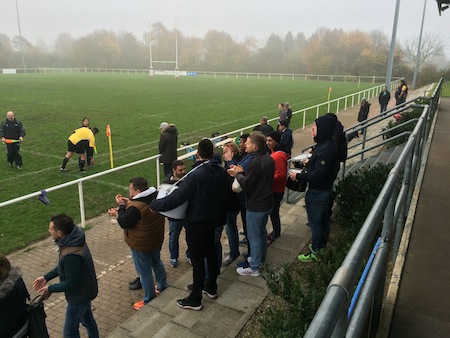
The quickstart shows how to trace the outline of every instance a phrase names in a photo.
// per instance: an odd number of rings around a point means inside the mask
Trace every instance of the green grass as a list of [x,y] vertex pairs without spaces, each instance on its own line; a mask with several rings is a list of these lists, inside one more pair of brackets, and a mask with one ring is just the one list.
[[[53,75],[12,75],[0,76],[0,117],[4,120],[7,111],[13,110],[28,132],[21,148],[24,163],[22,171],[8,167],[6,161],[0,161],[0,201],[5,201],[57,185],[80,177],[77,172],[77,160],[75,156],[69,161],[67,174],[60,174],[59,168],[67,149],[67,138],[80,125],[83,117],[90,117],[91,127],[97,126],[100,130],[97,140],[98,153],[95,157],[95,167],[88,169],[88,174],[110,169],[108,140],[105,134],[106,124],[111,125],[115,167],[157,154],[159,125],[163,121],[176,124],[179,131],[179,142],[195,142],[216,132],[223,133],[249,125],[257,124],[261,116],[276,117],[278,101],[290,101],[294,111],[326,101],[329,87],[333,87],[333,98],[342,96],[374,86],[369,83],[360,85],[353,83],[269,79],[197,78],[148,77],[139,75],[57,74]],[[77,185],[65,189],[47,193],[51,204],[46,206],[35,198],[0,208],[0,253],[6,253],[46,236],[49,216],[56,213],[66,212],[79,222],[79,207]],[[154,161],[83,183],[86,218],[94,217],[114,205],[114,196],[118,193],[126,194],[129,178],[140,175],[148,178],[151,184],[156,184]],[[292,129],[298,128],[302,122],[300,117],[293,117]],[[312,122],[315,112],[307,119]]]

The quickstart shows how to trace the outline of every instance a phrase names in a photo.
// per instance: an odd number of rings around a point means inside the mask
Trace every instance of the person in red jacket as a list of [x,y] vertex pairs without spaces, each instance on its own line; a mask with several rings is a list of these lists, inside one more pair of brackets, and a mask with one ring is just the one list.
[[266,144],[270,152],[271,157],[275,160],[275,165],[274,180],[272,185],[273,207],[270,217],[272,224],[273,232],[268,237],[268,244],[271,244],[273,240],[280,236],[281,230],[280,214],[279,213],[281,201],[283,197],[287,179],[287,168],[289,156],[284,146],[280,143],[281,137],[281,133],[277,131],[271,131],[266,138]]

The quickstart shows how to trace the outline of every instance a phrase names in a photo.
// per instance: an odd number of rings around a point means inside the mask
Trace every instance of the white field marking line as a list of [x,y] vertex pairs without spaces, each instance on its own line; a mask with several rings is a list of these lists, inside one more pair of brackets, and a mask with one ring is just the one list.
[[[94,263],[104,268],[101,272],[97,274],[97,279],[99,279],[106,276],[108,273],[113,271],[124,264],[126,260],[120,260],[115,264],[109,264],[105,262],[99,260],[93,259]],[[59,304],[63,302],[65,302],[65,296],[63,295],[53,300],[50,304],[47,302],[45,306],[45,310],[47,310],[58,305]],[[132,257],[128,254],[125,258],[129,259]]]

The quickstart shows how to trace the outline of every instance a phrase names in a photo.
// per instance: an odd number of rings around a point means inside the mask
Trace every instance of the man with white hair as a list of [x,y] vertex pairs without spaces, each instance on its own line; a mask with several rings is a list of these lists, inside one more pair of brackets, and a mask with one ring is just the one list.
[[21,154],[20,153],[20,144],[24,139],[26,132],[21,122],[16,119],[14,114],[12,111],[8,111],[6,120],[1,123],[0,128],[0,134],[2,143],[6,143],[7,153],[7,160],[12,168],[13,162],[15,162],[17,168],[21,169],[23,163]]

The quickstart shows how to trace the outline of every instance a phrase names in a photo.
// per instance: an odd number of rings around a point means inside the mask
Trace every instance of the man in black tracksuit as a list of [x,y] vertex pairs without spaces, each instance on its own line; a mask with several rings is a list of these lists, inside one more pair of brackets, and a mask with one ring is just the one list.
[[[221,214],[221,207],[224,203],[224,199],[228,190],[232,188],[224,168],[213,158],[214,146],[208,138],[200,141],[198,147],[197,160],[192,171],[185,176],[183,184],[166,197],[152,201],[150,205],[151,209],[157,211],[167,211],[173,209],[187,201],[189,201],[186,213],[186,238],[193,266],[193,288],[191,294],[186,298],[177,300],[177,305],[185,309],[202,310],[202,290],[211,298],[217,298],[217,278],[219,271],[218,260],[216,255],[215,240],[215,227]],[[205,285],[205,258],[206,258],[209,278]]]
[[0,128],[0,136],[3,143],[6,143],[7,151],[7,160],[11,166],[14,161],[18,169],[21,169],[22,165],[22,157],[20,153],[20,143],[25,138],[26,132],[21,122],[16,119],[13,112],[9,111],[7,114],[7,119],[1,123]]

